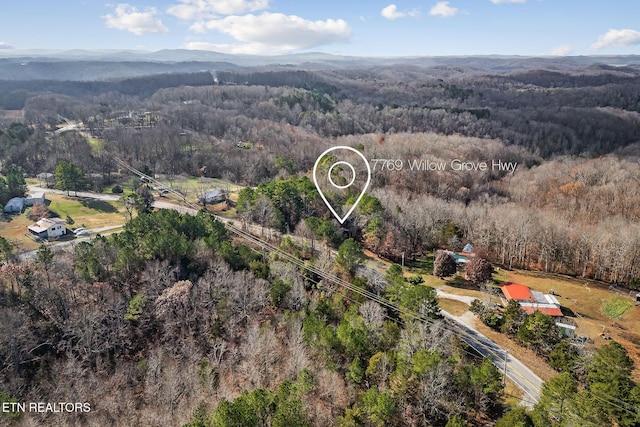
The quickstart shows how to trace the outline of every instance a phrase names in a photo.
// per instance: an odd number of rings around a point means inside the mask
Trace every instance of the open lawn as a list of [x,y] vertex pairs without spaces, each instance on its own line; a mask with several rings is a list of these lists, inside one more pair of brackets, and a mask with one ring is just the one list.
[[428,254],[419,260],[414,261],[412,260],[406,260],[405,265],[408,271],[413,273],[426,274],[433,274],[433,267],[435,258],[435,254]]
[[[488,293],[483,292],[478,289],[462,288],[456,286],[452,286],[451,284],[446,282],[442,282],[439,286],[434,286],[436,287],[444,292],[456,295],[465,296],[469,296],[478,299],[482,301],[488,301],[490,296]],[[495,300],[496,297],[491,297]]]
[[47,197],[51,202],[48,207],[55,217],[56,214],[62,218],[66,218],[66,216],[70,216],[75,220],[74,228],[82,225],[84,228],[94,228],[119,224],[124,221],[124,211],[122,206],[116,202],[98,200],[79,197],[72,197],[61,195],[51,194],[47,194]]
[[169,187],[182,192],[185,194],[194,196],[199,193],[213,189],[228,189],[232,192],[236,192],[242,189],[243,187],[221,179],[202,177],[193,177],[175,176],[171,179],[159,179],[157,180],[168,187]]
[[27,218],[25,214],[20,215],[0,216],[0,235],[11,242],[13,244],[17,246],[16,249],[18,251],[35,249],[40,245],[34,241],[29,237],[24,235],[29,232],[26,227],[34,223]]
[[444,310],[452,314],[452,315],[459,316],[468,311],[469,307],[468,305],[462,302],[456,300],[440,297],[438,300],[440,307]]
[[[67,225],[68,230],[80,227],[90,229],[123,224],[126,219],[124,209],[116,202],[111,202],[52,194],[47,194],[47,198],[50,202],[48,207],[52,217],[58,216],[65,220],[68,214],[74,221],[74,225]],[[26,227],[35,223],[27,217],[29,208],[23,214],[7,216],[0,220],[0,235],[17,244],[19,251],[37,248],[38,244],[32,240]]]

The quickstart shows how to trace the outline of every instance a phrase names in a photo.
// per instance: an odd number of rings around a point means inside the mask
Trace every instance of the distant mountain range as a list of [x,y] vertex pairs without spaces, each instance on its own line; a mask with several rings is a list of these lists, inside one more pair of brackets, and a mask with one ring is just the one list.
[[399,65],[418,67],[452,67],[464,70],[495,74],[501,74],[534,69],[569,72],[594,65],[617,67],[625,66],[640,67],[640,55],[606,56],[535,57],[494,55],[486,56],[430,56],[408,57],[368,57],[342,56],[315,52],[273,56],[235,55],[209,51],[183,50],[163,50],[155,52],[131,50],[21,50],[0,50],[0,80],[64,80],[85,81],[108,80],[164,73],[198,72],[208,70],[231,70],[241,67],[266,67],[280,69],[292,68],[311,70],[333,68],[360,68]]

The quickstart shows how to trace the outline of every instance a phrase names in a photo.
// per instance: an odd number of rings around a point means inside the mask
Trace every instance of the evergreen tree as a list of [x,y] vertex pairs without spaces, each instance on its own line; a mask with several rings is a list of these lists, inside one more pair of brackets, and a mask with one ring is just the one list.
[[70,191],[76,192],[85,188],[86,183],[84,174],[80,168],[71,162],[63,161],[58,163],[55,169],[54,174],[56,178],[56,188],[67,192],[68,196]]
[[336,259],[336,263],[348,274],[352,276],[354,275],[358,266],[364,259],[364,254],[358,243],[352,238],[346,240],[340,245]]
[[506,414],[496,422],[495,427],[534,427],[533,423],[525,408],[521,407],[517,407],[512,409]]
[[[7,173],[6,178],[6,190],[8,198],[19,197],[23,197],[27,191],[27,187],[22,172],[18,170],[15,166],[12,166]],[[2,186],[0,183],[0,190]]]

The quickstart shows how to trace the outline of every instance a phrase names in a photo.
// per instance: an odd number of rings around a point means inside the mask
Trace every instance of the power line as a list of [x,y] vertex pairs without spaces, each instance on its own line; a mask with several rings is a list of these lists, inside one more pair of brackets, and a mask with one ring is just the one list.
[[[409,318],[431,325],[435,325],[435,320],[422,314],[407,309],[395,304],[389,300],[374,293],[356,286],[338,277],[325,272],[307,263],[255,236],[235,226],[231,223],[207,211],[211,215],[222,222],[227,229],[239,237],[251,242],[265,250],[274,253],[301,268],[317,275],[330,282],[362,296]],[[460,326],[444,321],[440,323],[443,328],[458,336],[474,350],[481,355],[485,354],[490,356],[496,365],[502,363],[504,357],[476,336],[470,333]],[[118,164],[139,176],[165,188],[161,183],[130,166],[117,157],[113,157]],[[518,385],[518,381],[512,376],[517,375],[539,393],[540,389],[529,381],[516,370],[512,369],[510,378]],[[194,214],[200,211],[201,207],[190,202],[181,194],[168,190],[182,197],[184,203],[194,210],[190,213]],[[526,394],[531,394],[524,387],[520,386]],[[478,348],[483,348],[484,352]],[[531,395],[536,400],[536,396]]]
[[[211,215],[222,222],[226,228],[238,236],[255,244],[268,251],[276,254],[305,270],[312,272],[326,280],[375,302],[387,308],[416,320],[432,326],[439,325],[459,337],[480,355],[484,354],[471,343],[476,344],[483,348],[487,354],[492,355],[492,359],[495,365],[503,361],[505,365],[505,372],[508,362],[508,357],[506,353],[502,356],[494,349],[490,347],[484,342],[480,341],[477,336],[466,331],[465,327],[443,321],[437,324],[435,319],[428,317],[423,314],[412,311],[395,304],[389,300],[374,293],[358,287],[338,277],[325,272],[315,267],[233,225],[230,221],[226,221],[218,216],[207,211]],[[201,211],[201,207],[188,201],[183,194],[165,186],[153,178],[133,168],[117,157],[113,157],[118,164],[139,176],[179,197],[191,208],[196,212]],[[606,399],[590,391],[592,395],[598,400],[636,416],[638,415],[638,410],[631,404],[610,396]],[[512,369],[507,372],[519,376],[540,394],[541,389],[534,385],[517,370]],[[530,393],[521,386],[526,395]],[[516,379],[510,378],[517,384]],[[500,347],[491,341],[495,346]],[[530,396],[536,400],[535,396]]]

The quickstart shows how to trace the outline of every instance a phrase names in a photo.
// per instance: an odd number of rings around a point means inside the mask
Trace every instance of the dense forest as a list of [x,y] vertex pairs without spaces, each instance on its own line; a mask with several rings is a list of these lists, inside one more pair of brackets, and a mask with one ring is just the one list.
[[[540,402],[530,411],[509,408],[500,371],[487,359],[479,358],[440,317],[435,290],[391,267],[384,278],[360,266],[364,249],[393,262],[420,261],[438,249],[460,250],[471,242],[489,262],[505,267],[564,274],[640,289],[640,185],[640,67],[586,64],[563,67],[553,60],[552,66],[505,71],[483,67],[401,65],[224,67],[195,73],[185,72],[94,81],[0,81],[0,106],[22,112],[0,117],[0,205],[25,192],[25,179],[70,165],[85,176],[73,190],[88,189],[98,192],[129,180],[116,157],[149,174],[170,181],[179,176],[219,178],[244,187],[233,202],[236,221],[291,235],[277,242],[281,248],[319,269],[348,281],[353,288],[345,289],[229,234],[222,223],[203,212],[193,216],[137,204],[122,232],[75,245],[68,252],[52,252],[42,245],[32,260],[19,262],[7,241],[0,240],[0,401],[92,401],[92,411],[57,418],[61,425],[187,425],[191,426],[314,425],[367,426],[475,426],[638,425],[639,388],[632,380],[633,360],[615,341],[595,351],[573,352],[555,335],[544,356],[561,358],[555,368],[563,374],[545,385]],[[370,189],[344,225],[332,218],[313,184],[310,173],[319,154],[335,144],[355,147],[374,165],[376,159],[391,160],[394,167],[374,167]],[[497,161],[517,164],[516,170],[453,170],[453,159],[473,163]],[[518,314],[517,321],[533,338],[550,319]],[[0,423],[24,425],[52,422],[50,417],[12,419],[3,413]],[[416,170],[409,165],[420,160],[445,164],[441,170]],[[392,302],[399,311],[363,298],[358,289]],[[328,195],[334,204],[347,210],[356,197]],[[138,194],[153,199],[145,186],[138,182]]]
[[[44,246],[34,263],[10,264],[3,268],[1,349],[3,401],[13,398],[58,401],[73,399],[93,402],[92,412],[60,418],[60,425],[122,425],[122,416],[126,416],[130,425],[176,425],[198,417],[217,426],[246,425],[378,425],[443,424],[458,414],[474,423],[493,417],[501,409],[496,399],[502,394],[502,376],[490,361],[476,358],[440,321],[433,288],[416,287],[400,296],[399,305],[410,312],[423,312],[428,322],[406,318],[278,260],[231,241],[222,224],[204,213],[194,217],[164,210],[141,215],[128,223],[122,233],[75,246],[73,253],[48,256]],[[346,240],[335,263],[323,254],[310,261],[324,270],[349,275],[355,256]],[[362,288],[370,287],[365,276],[353,280]],[[73,377],[75,381],[60,381],[65,377]]]
[[[5,172],[14,166],[29,176],[52,171],[61,159],[81,165],[86,173],[103,174],[103,182],[94,182],[95,189],[111,180],[116,167],[111,156],[119,156],[135,166],[165,176],[202,174],[252,186],[309,172],[317,155],[333,143],[361,147],[368,159],[400,159],[406,166],[400,171],[374,171],[372,194],[380,200],[384,210],[364,218],[353,218],[349,225],[352,237],[365,237],[367,248],[392,260],[404,252],[416,258],[437,247],[457,247],[462,241],[474,241],[487,251],[492,261],[508,266],[569,274],[637,287],[640,275],[634,262],[640,234],[635,223],[639,216],[636,163],[640,130],[640,96],[636,67],[592,66],[567,73],[543,70],[520,71],[505,75],[464,76],[463,70],[421,68],[413,66],[313,71],[220,71],[214,74],[219,84],[159,89],[147,98],[157,81],[180,83],[180,76],[147,79],[143,85],[130,85],[126,90],[77,97],[48,94],[31,96],[24,107],[25,125],[9,124],[0,136],[0,165]],[[446,170],[427,173],[409,170],[408,162],[426,158],[433,161],[492,161],[518,162],[517,173]],[[61,117],[82,122],[86,133],[69,132],[50,136]],[[283,231],[294,231],[303,215],[276,209],[287,220]],[[87,133],[106,141],[97,149],[88,142]],[[137,116],[154,117],[145,127],[136,125]],[[208,73],[191,78],[214,78]],[[313,216],[327,214],[319,208]],[[135,87],[140,96],[130,96]]]

